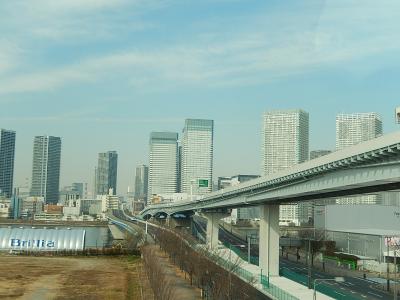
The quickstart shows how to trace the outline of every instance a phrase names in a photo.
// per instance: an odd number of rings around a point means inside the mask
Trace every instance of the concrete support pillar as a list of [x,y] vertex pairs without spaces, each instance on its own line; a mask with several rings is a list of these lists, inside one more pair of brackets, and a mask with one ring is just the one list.
[[262,269],[264,274],[271,276],[279,276],[279,205],[273,204],[275,205],[260,205],[260,217],[259,260],[259,265]]
[[223,218],[227,217],[227,215],[222,213],[210,212],[206,212],[208,213],[202,213],[202,214],[207,220],[206,240],[207,246],[211,249],[215,249],[218,245],[218,243],[219,221]]

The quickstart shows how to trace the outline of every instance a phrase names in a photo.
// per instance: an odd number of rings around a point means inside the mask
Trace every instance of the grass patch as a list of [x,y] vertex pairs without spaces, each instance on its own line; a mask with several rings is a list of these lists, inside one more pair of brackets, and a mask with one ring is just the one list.
[[127,262],[130,263],[136,263],[141,260],[141,257],[140,256],[132,255],[128,255],[126,258]]

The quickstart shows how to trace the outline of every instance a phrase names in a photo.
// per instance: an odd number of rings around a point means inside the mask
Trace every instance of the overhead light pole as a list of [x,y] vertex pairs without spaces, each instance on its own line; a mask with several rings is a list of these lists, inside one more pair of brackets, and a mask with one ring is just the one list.
[[325,281],[330,281],[341,282],[345,282],[345,281],[344,277],[334,277],[336,278],[324,279],[314,279],[314,287],[313,296],[313,300],[316,300],[316,287],[320,284]]

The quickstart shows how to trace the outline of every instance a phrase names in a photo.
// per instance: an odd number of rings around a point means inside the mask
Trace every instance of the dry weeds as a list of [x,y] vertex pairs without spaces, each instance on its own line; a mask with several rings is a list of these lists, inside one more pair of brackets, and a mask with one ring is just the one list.
[[0,299],[56,299],[60,300],[73,299],[154,299],[141,264],[141,259],[129,257],[35,257],[13,256],[0,256]]

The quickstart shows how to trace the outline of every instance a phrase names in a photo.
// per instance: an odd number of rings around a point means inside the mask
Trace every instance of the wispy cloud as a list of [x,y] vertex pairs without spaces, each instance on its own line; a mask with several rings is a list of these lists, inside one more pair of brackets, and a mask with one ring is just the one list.
[[22,49],[20,49],[17,45],[10,41],[5,39],[0,39],[0,75],[15,68],[19,63],[20,57],[22,53]]
[[[95,83],[119,77],[119,82],[138,87],[197,85],[203,86],[230,85],[245,85],[269,81],[334,65],[343,64],[387,51],[400,50],[399,31],[388,30],[400,17],[400,9],[378,10],[379,6],[371,2],[369,6],[361,7],[357,4],[352,6],[332,2],[327,4],[314,26],[303,26],[307,16],[298,16],[294,11],[282,16],[286,21],[282,28],[277,29],[269,27],[277,20],[264,20],[263,16],[259,16],[255,21],[234,33],[226,34],[222,32],[204,32],[175,44],[160,47],[156,50],[144,46],[121,50],[114,49],[110,54],[80,59],[66,66],[54,67],[14,76],[4,77],[0,86],[0,94],[51,90],[78,83]],[[49,1],[41,0],[49,4],[48,11],[55,10],[65,6],[65,10],[86,9],[101,9],[128,4],[125,0],[109,1],[89,1],[82,6],[76,1],[61,1],[51,5]],[[42,35],[57,35],[57,28],[55,33],[50,29],[43,29]],[[136,1],[139,6],[143,1]]]
[[162,7],[166,1],[146,0],[59,0],[55,1],[49,0],[21,0],[19,1],[12,1],[3,3],[0,8],[0,13],[2,17],[0,23],[1,32],[5,35],[29,41],[37,39],[46,40],[56,40],[59,42],[78,42],[113,36],[112,32],[116,32],[133,31],[146,29],[154,25],[147,22],[140,20],[137,16],[147,11]]

